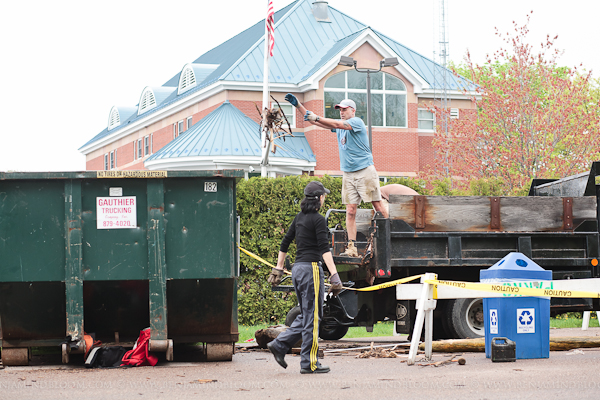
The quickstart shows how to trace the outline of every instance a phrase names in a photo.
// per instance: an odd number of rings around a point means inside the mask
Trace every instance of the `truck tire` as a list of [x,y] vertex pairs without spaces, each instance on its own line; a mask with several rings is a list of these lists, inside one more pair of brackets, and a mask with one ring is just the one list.
[[[326,327],[325,324],[321,324],[319,331],[319,337],[324,340],[337,340],[343,338],[348,331],[348,327],[339,325],[334,327]],[[289,327],[301,312],[300,307],[296,306],[290,310],[286,316],[285,325]]]
[[290,327],[293,322],[296,318],[297,316],[301,314],[301,310],[299,306],[295,306],[287,313],[285,321],[285,325],[289,327]]
[[348,330],[349,326],[338,325],[334,327],[328,327],[323,324],[319,328],[319,337],[324,340],[338,340],[344,337]]
[[483,337],[485,333],[484,329],[483,306],[483,299],[456,299],[448,301],[446,312],[446,324],[450,333],[455,333],[455,338],[460,339]]

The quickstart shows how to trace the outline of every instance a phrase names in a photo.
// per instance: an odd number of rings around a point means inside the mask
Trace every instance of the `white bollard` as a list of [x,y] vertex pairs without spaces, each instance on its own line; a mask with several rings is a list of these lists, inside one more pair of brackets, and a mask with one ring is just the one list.
[[[589,327],[589,323],[591,315],[591,311],[586,311],[583,313],[582,330],[587,330]],[[596,314],[596,316],[599,320],[600,321],[599,313],[598,311],[594,311]]]
[[432,273],[427,273],[421,278],[422,288],[420,296],[416,304],[417,314],[414,327],[409,354],[407,361],[407,365],[413,365],[415,362],[422,330],[425,322],[425,358],[431,360],[432,350],[433,314],[437,301],[433,299],[433,285],[424,282],[428,280],[437,280],[437,275]]

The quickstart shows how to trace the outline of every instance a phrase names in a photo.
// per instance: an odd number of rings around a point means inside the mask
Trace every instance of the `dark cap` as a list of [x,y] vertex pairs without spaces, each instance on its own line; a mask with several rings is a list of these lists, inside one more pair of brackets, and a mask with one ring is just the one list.
[[304,190],[304,195],[307,196],[319,196],[323,194],[329,194],[330,192],[331,191],[324,187],[322,183],[318,181],[310,181],[306,186]]

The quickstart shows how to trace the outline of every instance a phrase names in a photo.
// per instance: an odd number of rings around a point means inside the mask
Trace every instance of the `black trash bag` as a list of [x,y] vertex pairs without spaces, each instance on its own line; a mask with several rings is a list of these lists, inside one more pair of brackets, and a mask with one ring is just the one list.
[[90,350],[86,359],[85,364],[86,368],[111,368],[120,367],[124,356],[126,352],[125,348],[121,346],[104,346],[100,347],[95,347]]

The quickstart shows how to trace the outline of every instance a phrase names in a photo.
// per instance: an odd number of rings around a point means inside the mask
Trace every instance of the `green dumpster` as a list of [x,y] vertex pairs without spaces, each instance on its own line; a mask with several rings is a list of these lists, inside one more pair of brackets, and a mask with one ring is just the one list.
[[244,176],[241,170],[214,171],[101,171],[50,173],[0,173],[0,342],[3,362],[7,365],[26,365],[30,347],[61,346],[64,362],[68,362],[70,352],[85,352],[84,333],[92,333],[104,343],[134,342],[143,328],[151,327],[150,351],[165,351],[167,360],[172,360],[173,343],[202,343],[207,360],[231,360],[234,344],[238,339],[237,312],[237,284],[239,265],[237,247],[236,180]]

